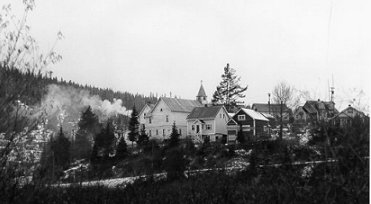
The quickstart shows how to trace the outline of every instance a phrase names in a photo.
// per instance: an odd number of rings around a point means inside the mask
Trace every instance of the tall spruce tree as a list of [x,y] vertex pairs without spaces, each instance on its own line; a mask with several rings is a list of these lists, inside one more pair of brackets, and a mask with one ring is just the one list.
[[100,127],[98,118],[92,111],[91,107],[89,106],[83,113],[82,111],[81,117],[78,124],[79,128],[76,134],[74,143],[73,144],[73,158],[76,159],[86,159],[90,157],[92,146],[92,141],[95,135],[100,132],[101,127]]
[[117,160],[121,160],[125,158],[128,155],[127,146],[126,142],[124,137],[122,136],[119,140],[119,142],[116,149],[115,159]]
[[113,149],[113,145],[115,137],[114,135],[113,128],[111,124],[111,121],[108,121],[106,127],[107,128],[102,129],[102,131],[95,136],[94,141],[93,152],[92,150],[91,160],[94,164],[95,161],[103,160],[107,160],[109,157],[110,153],[112,153]]
[[139,134],[139,127],[138,114],[135,106],[134,104],[133,109],[131,115],[130,122],[129,120],[129,125],[128,130],[129,128],[128,138],[132,143],[132,149],[133,147],[133,142],[137,141]]
[[138,145],[142,148],[146,146],[146,144],[147,146],[149,142],[149,138],[147,134],[146,135],[145,125],[143,125],[140,132],[137,143],[138,143]]
[[169,141],[169,147],[175,147],[179,145],[179,135],[175,122],[175,120],[172,127],[172,130]]
[[70,161],[70,148],[71,144],[67,137],[64,135],[62,127],[60,127],[60,131],[58,135],[54,141],[52,142],[51,149],[53,151],[54,155],[54,161],[55,165],[61,167],[62,169],[66,169],[69,165]]
[[225,68],[224,69],[224,74],[222,74],[222,80],[218,86],[217,86],[216,90],[213,95],[212,103],[215,104],[222,104],[227,106],[227,108],[231,106],[235,106],[239,101],[237,100],[246,96],[242,93],[247,90],[247,86],[245,87],[241,86],[240,83],[240,79],[241,78],[236,75],[236,71],[227,64]]

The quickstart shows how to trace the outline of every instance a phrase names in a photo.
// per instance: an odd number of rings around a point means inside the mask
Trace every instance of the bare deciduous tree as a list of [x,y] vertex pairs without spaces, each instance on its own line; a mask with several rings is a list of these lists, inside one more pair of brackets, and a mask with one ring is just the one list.
[[293,87],[292,87],[284,81],[283,81],[279,83],[274,87],[272,95],[273,95],[273,101],[278,104],[282,102],[284,104],[290,103],[293,98]]

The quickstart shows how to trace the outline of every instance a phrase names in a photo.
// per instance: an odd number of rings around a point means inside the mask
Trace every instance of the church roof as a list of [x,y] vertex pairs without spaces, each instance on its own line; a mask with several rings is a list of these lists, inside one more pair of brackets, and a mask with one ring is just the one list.
[[206,97],[206,95],[203,85],[201,84],[199,91],[197,95],[197,97]]
[[190,112],[196,107],[202,107],[202,105],[199,101],[195,100],[182,99],[174,98],[168,98],[164,97],[159,100],[163,100],[168,107],[169,107],[172,112]]

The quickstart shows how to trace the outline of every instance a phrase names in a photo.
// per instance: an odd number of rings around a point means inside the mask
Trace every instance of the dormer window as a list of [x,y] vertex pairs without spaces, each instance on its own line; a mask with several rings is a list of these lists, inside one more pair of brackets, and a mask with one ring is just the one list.
[[348,109],[348,111],[346,111],[350,114],[353,114],[353,109]]
[[146,113],[144,113],[144,117],[146,117]]
[[164,110],[161,108],[160,111],[161,112]]
[[245,121],[246,120],[245,115],[238,115],[238,120],[241,121]]

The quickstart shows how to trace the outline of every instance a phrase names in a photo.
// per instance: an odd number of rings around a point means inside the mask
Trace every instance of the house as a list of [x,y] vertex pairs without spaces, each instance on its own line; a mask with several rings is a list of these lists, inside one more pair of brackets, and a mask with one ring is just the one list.
[[318,123],[320,121],[327,121],[338,113],[337,109],[335,108],[335,104],[333,101],[327,102],[318,100],[316,101],[308,101],[304,104],[303,109],[306,113],[310,122],[314,123]]
[[366,116],[363,112],[359,111],[353,107],[349,105],[348,107],[339,113],[337,114],[332,118],[331,117],[332,124],[336,126],[343,127],[350,125],[351,125],[352,122],[354,118],[358,116],[359,117],[363,120]]
[[212,106],[208,107],[198,107],[194,108],[187,118],[187,136],[189,136],[195,141],[199,142],[203,142],[206,136],[210,139],[211,143],[212,142],[220,140],[224,137],[226,140],[227,134],[227,130],[226,125],[230,118],[226,109],[224,106]]
[[305,110],[304,111],[303,106],[298,106],[300,107],[296,108],[293,114],[294,118],[296,124],[306,124],[309,119],[309,117]]
[[[273,104],[267,103],[269,104],[259,103],[254,103],[251,108],[251,109],[261,113],[264,113],[272,115],[276,120],[276,121],[280,121],[281,111],[281,104]],[[288,123],[292,114],[292,113],[291,109],[286,106],[286,104],[282,104],[282,119],[284,123]]]
[[228,135],[227,140],[228,142],[235,141],[237,137],[238,132],[241,130],[246,140],[255,140],[268,135],[267,133],[268,131],[269,120],[260,113],[256,111],[251,109],[242,108],[228,121],[227,126],[227,133]]
[[146,103],[144,107],[141,110],[138,115],[138,119],[140,126],[140,128],[144,128],[142,127],[145,126],[146,117],[148,117],[148,115],[153,108],[154,108],[155,104],[152,104]]
[[173,123],[175,123],[181,138],[185,138],[187,134],[187,116],[191,113],[194,108],[199,107],[203,107],[207,102],[207,97],[203,87],[201,83],[200,88],[195,100],[161,97],[151,110],[146,114],[145,121],[145,125],[147,133],[150,138],[161,139],[168,139],[172,131],[172,127]]

